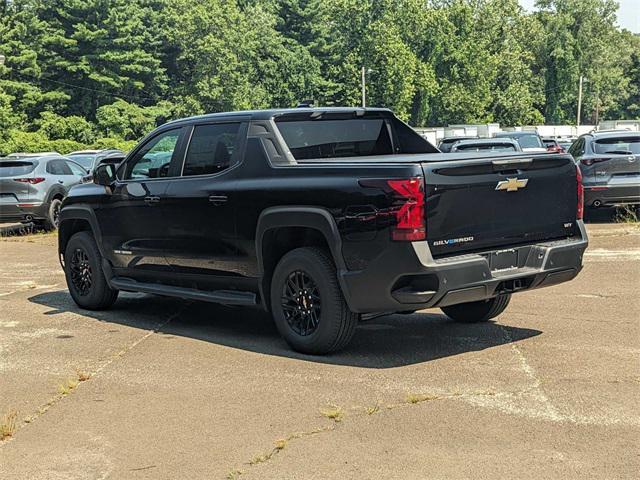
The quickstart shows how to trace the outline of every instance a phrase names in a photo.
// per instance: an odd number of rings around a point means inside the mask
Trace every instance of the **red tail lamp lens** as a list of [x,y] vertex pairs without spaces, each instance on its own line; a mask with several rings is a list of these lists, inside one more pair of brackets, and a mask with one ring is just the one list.
[[45,178],[41,177],[35,177],[33,178],[18,178],[14,179],[14,181],[31,184],[34,185],[45,181]]
[[403,200],[402,204],[395,213],[396,221],[396,225],[392,230],[392,239],[400,241],[417,241],[426,239],[425,212],[425,202],[424,183],[421,177],[397,180],[387,180],[387,183],[394,192],[398,198]]

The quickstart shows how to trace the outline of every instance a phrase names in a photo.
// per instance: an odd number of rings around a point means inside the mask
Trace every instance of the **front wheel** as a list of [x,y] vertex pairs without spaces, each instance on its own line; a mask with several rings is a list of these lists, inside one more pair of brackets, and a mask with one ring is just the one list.
[[90,233],[83,231],[73,235],[68,242],[64,253],[65,267],[65,275],[69,291],[76,304],[82,308],[90,310],[100,310],[109,308],[116,301],[119,291],[109,287],[102,268],[102,257],[93,237]]
[[487,321],[498,316],[505,310],[509,303],[511,298],[511,294],[504,294],[487,300],[467,303],[443,307],[441,309],[446,315],[456,321],[468,323],[482,322]]
[[358,315],[350,311],[343,297],[337,278],[336,270],[332,260],[322,249],[305,247],[293,250],[285,255],[276,266],[272,279],[271,290],[271,308],[275,323],[281,335],[293,349],[303,353],[321,355],[336,351],[345,347],[353,337],[358,321]]

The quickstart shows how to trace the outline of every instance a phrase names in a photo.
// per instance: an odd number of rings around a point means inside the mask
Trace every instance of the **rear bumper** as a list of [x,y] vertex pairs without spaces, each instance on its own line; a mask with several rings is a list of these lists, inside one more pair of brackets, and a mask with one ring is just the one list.
[[[368,266],[366,270],[341,272],[339,276],[345,299],[353,312],[363,313],[406,311],[445,306],[488,299],[503,293],[511,293],[554,285],[573,279],[582,270],[582,258],[588,243],[583,223],[579,222],[580,237],[534,244],[434,260],[431,256],[426,242],[396,243]],[[506,268],[495,269],[496,256],[504,255],[515,260]]]
[[640,185],[622,185],[618,186],[606,185],[601,186],[595,185],[584,185],[585,205],[590,207],[627,205],[632,204],[640,204]]
[[11,203],[0,204],[0,221],[4,222],[13,221],[29,221],[33,219],[42,219],[46,218],[48,207],[48,205],[42,202],[24,202],[23,204]]

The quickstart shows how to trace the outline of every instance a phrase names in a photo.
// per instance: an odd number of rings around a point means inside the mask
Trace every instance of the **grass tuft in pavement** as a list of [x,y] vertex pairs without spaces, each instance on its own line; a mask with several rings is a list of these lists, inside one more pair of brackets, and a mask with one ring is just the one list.
[[330,405],[320,409],[320,413],[325,417],[333,420],[336,422],[341,422],[344,416],[344,412],[342,408],[336,405]]
[[420,403],[426,401],[435,400],[439,398],[440,397],[436,395],[426,394],[420,394],[408,393],[406,397],[406,402],[411,404],[415,404]]
[[16,426],[17,412],[16,410],[12,410],[4,416],[0,425],[0,441],[12,437],[15,432]]

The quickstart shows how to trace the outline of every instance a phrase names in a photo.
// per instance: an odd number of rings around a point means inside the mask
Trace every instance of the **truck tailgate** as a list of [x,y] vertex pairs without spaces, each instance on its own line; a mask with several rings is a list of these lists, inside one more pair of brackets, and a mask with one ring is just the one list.
[[515,245],[570,237],[577,234],[576,215],[578,198],[577,190],[576,167],[571,157],[566,155],[521,156],[457,160],[422,163],[425,179],[427,239],[434,258]]

